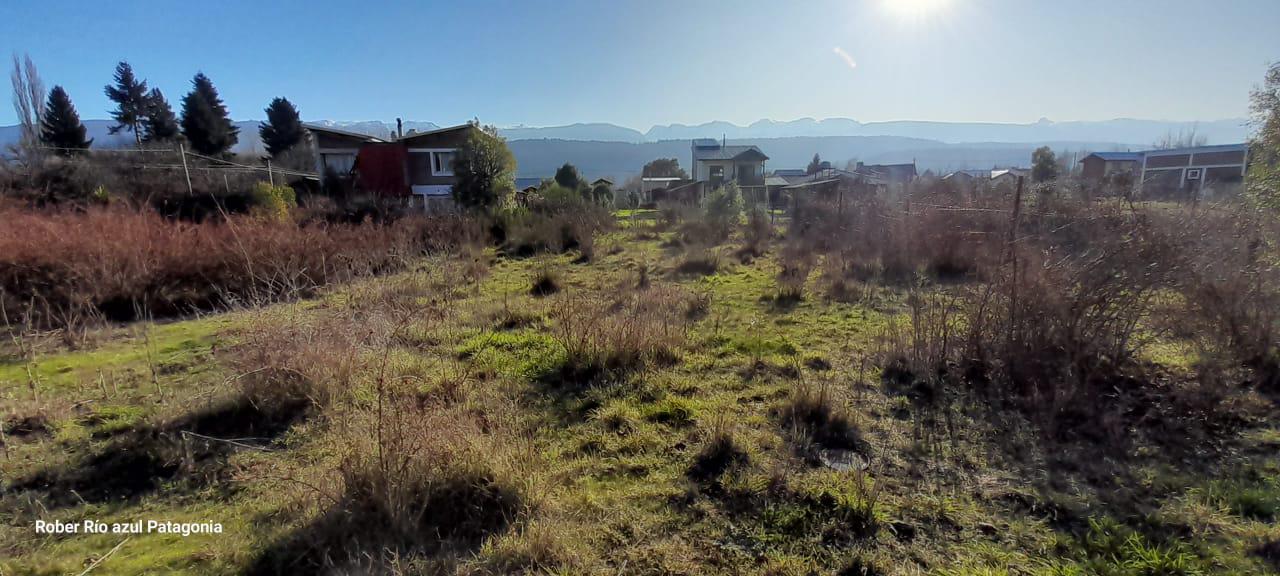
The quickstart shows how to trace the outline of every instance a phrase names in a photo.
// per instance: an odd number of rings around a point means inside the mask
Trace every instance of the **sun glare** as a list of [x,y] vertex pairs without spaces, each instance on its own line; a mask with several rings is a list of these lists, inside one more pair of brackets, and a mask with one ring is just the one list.
[[936,17],[950,4],[952,0],[882,0],[883,4],[888,11],[900,19],[906,21],[917,21],[926,20]]

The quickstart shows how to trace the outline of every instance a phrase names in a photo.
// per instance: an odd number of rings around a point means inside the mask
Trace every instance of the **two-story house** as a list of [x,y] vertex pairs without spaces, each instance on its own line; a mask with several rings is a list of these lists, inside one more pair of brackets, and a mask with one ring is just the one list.
[[688,186],[696,187],[699,196],[730,182],[736,183],[744,197],[763,196],[765,189],[765,162],[769,159],[756,145],[730,145],[714,139],[694,139],[691,147],[692,153],[691,176],[694,182]]
[[401,198],[413,205],[432,210],[447,208],[451,203],[452,186],[457,181],[452,165],[458,149],[463,145],[471,130],[479,130],[475,125],[467,124],[423,132],[412,132],[388,142],[378,138],[313,124],[306,124],[315,142],[316,166],[322,180],[331,176],[347,177],[361,193],[381,198]]
[[769,159],[756,145],[727,145],[715,139],[697,139],[692,142],[692,180],[707,182],[712,188],[728,182],[735,182],[741,187],[763,186],[765,174],[765,162]]

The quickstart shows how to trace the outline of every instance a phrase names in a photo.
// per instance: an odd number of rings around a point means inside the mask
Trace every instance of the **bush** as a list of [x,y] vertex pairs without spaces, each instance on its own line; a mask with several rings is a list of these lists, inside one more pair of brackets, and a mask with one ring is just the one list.
[[739,252],[744,261],[748,261],[752,258],[758,257],[766,253],[773,234],[773,228],[768,216],[762,209],[754,208],[749,213],[746,227],[743,232],[744,243]]
[[560,289],[558,277],[552,270],[543,268],[535,278],[531,288],[530,293],[535,296],[547,296],[558,292]]
[[821,447],[848,450],[863,450],[863,441],[844,408],[838,405],[838,400],[832,396],[827,387],[802,384],[792,389],[789,397],[777,410],[778,417],[783,426],[798,438],[811,441]]
[[169,221],[155,214],[114,208],[92,208],[79,212],[36,212],[17,209],[0,209],[0,217],[7,225],[0,228],[0,303],[9,321],[43,327],[77,326],[97,318],[129,320],[141,315],[165,316],[247,302],[265,302],[305,295],[326,284],[400,269],[412,257],[425,251],[444,248],[465,236],[465,222],[455,218],[408,218],[391,224],[298,226],[290,222],[234,217],[229,222],[195,224]]
[[720,423],[711,434],[695,458],[693,463],[687,472],[688,478],[701,482],[715,480],[727,471],[745,466],[749,463],[750,458],[748,452],[739,445],[731,430]]
[[559,378],[580,383],[603,377],[619,376],[652,364],[670,363],[677,359],[688,330],[688,321],[683,315],[689,295],[674,287],[652,286],[648,289],[622,294],[611,300],[600,299],[574,294],[566,294],[552,309],[553,335],[565,353]]
[[705,208],[706,219],[719,238],[727,237],[731,230],[738,225],[742,209],[741,199],[736,184],[731,183],[714,190],[706,197]]
[[594,234],[611,227],[614,223],[612,216],[604,207],[585,200],[575,191],[553,184],[541,190],[538,197],[530,200],[528,209],[517,208],[505,211],[497,215],[494,227],[500,230],[499,235],[505,251],[510,254],[525,257],[544,252],[558,253],[573,249],[580,250],[585,261],[594,257]]
[[254,187],[251,195],[254,213],[265,218],[283,222],[289,220],[291,211],[297,207],[296,195],[293,189],[287,186],[281,185],[274,186],[267,182],[258,182]]

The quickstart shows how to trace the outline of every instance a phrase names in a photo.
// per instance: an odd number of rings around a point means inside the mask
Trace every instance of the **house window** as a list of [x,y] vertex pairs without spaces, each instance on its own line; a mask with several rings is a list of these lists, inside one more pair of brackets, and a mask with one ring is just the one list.
[[456,151],[431,152],[432,160],[432,176],[454,176],[452,164],[456,155]]
[[712,179],[724,179],[724,166],[714,165],[709,167],[709,177]]
[[327,171],[331,170],[340,175],[345,175],[350,173],[354,167],[355,155],[348,153],[326,153],[321,155],[323,169]]

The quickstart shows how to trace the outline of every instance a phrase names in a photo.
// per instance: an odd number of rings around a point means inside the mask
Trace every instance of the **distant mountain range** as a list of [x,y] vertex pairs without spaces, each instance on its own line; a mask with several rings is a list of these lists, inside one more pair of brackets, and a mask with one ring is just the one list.
[[[733,143],[758,145],[770,157],[769,168],[799,168],[805,166],[815,152],[839,166],[854,158],[870,163],[917,162],[919,169],[939,172],[960,169],[1029,165],[1030,151],[1041,145],[1049,145],[1061,153],[1141,149],[1167,137],[1194,133],[1211,144],[1243,142],[1249,134],[1246,119],[1186,122],[1122,119],[1103,121],[1052,122],[1046,119],[1026,124],[902,121],[864,123],[845,118],[818,120],[806,118],[792,121],[761,120],[745,126],[719,121],[695,125],[676,124],[655,126],[644,132],[608,123],[582,123],[551,127],[512,127],[500,129],[517,157],[520,177],[550,176],[563,162],[572,162],[589,177],[608,176],[620,181],[639,172],[644,163],[658,157],[675,157],[685,166],[690,155],[689,141],[695,138],[724,138]],[[95,147],[127,147],[134,141],[130,133],[109,134],[110,120],[89,120],[84,122]],[[387,139],[394,133],[395,122],[322,120],[312,122]],[[249,154],[264,150],[258,138],[258,121],[239,121],[240,141],[234,151]],[[0,151],[18,140],[18,126],[0,127]],[[405,121],[404,132],[433,130],[441,126],[431,122]]]
[[[862,123],[848,118],[832,118],[821,120],[803,118],[791,121],[760,120],[745,126],[719,121],[693,125],[675,124],[654,126],[645,132],[608,123],[581,123],[550,127],[515,126],[501,129],[501,133],[510,140],[552,139],[638,143],[705,138],[747,139],[837,136],[893,136],[928,139],[948,143],[991,142],[1024,143],[1058,141],[1122,142],[1145,146],[1170,135],[1198,134],[1212,143],[1232,143],[1244,141],[1248,133],[1247,120],[1242,118],[1197,122],[1118,119],[1103,121],[1055,122],[1045,119],[1032,123],[998,123],[899,121]],[[394,130],[394,124],[371,122],[323,122],[357,132],[385,136]],[[428,130],[438,126],[430,123],[406,122],[405,129]]]

